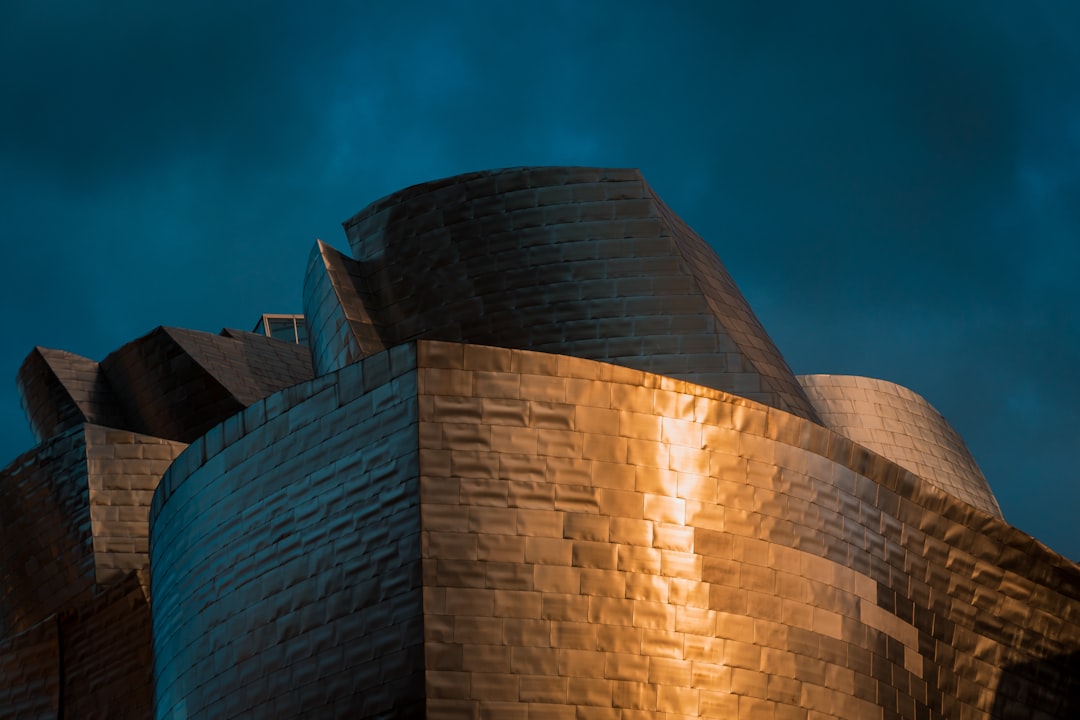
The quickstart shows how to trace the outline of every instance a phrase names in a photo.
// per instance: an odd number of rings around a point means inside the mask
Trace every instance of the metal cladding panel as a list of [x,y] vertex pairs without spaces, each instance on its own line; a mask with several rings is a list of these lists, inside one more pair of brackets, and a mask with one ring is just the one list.
[[725,389],[813,420],[818,420],[815,410],[788,365],[741,293],[714,250],[673,212],[647,185],[647,191],[664,219],[668,229],[695,279],[707,299],[712,312],[719,318],[750,364],[760,375],[760,389],[756,395],[721,386]]
[[203,368],[232,393],[242,405],[246,406],[286,387],[312,379],[313,375],[310,353],[306,346],[253,333],[238,333],[226,336],[177,328],[166,328],[166,333]]
[[366,307],[374,304],[370,298],[365,298],[363,285],[355,276],[361,271],[357,263],[321,241],[317,241],[310,255],[304,286],[304,312],[309,329],[308,340],[315,372],[320,375],[337,370],[362,358],[385,350],[377,328]]
[[10,636],[0,634],[0,718],[56,718],[59,711],[61,678],[57,637],[57,624],[53,618],[49,621],[37,624],[18,634]]
[[1075,716],[1075,661],[1080,648],[1080,569],[1013,528],[827,429],[793,415],[704,387],[586,360],[493,348],[421,341],[418,345],[421,499],[428,717],[675,717],[988,718],[992,711],[1062,718]]
[[17,375],[17,384],[35,439],[40,442],[85,422],[97,423],[108,426],[123,426],[126,422],[116,398],[99,365],[96,361],[64,351],[37,347],[25,359]]
[[244,405],[215,377],[178,343],[168,328],[159,327],[148,334],[123,346],[100,363],[110,383],[115,389],[129,424],[125,429],[182,442],[190,442],[224,419],[243,409]]
[[184,329],[159,327],[146,335],[125,345],[108,356],[101,365],[123,408],[127,423],[124,429],[181,442],[190,442],[214,426],[262,397],[312,377],[310,357],[306,347],[248,333],[228,337]]
[[56,436],[16,460],[0,473],[0,566],[0,637],[23,630],[54,613],[81,606],[101,589],[123,580],[133,571],[146,571],[148,564],[148,513],[156,483],[185,445],[135,433],[85,424]]
[[[158,718],[321,717],[553,718],[928,719],[1080,716],[1080,568],[1004,522],[983,477],[958,437],[920,397],[885,382],[808,379],[809,399],[711,249],[665,206],[634,169],[527,168],[469,174],[409,188],[375,203],[345,224],[355,260],[317,242],[305,277],[304,301],[311,349],[233,331],[225,337],[161,327],[97,363],[56,351],[34,350],[18,379],[36,434],[56,434],[0,472],[0,716],[146,717],[150,676]],[[148,514],[153,607],[144,602]],[[126,430],[89,425],[108,417]]]
[[45,442],[16,459],[0,473],[0,570],[0,639],[27,629],[69,604],[87,600],[93,594],[94,578],[91,524],[87,483],[86,446],[82,427],[75,427]]
[[423,705],[423,668],[415,357],[411,347],[401,347],[266,398],[206,434],[181,455],[158,487],[151,513],[151,560],[156,713],[161,717],[367,717],[410,713]]
[[59,622],[63,709],[62,717],[84,720],[148,720],[153,717],[150,609],[138,577],[130,572],[122,582],[78,608],[61,614]]
[[715,254],[662,204],[636,170],[579,168],[521,168],[464,175],[408,188],[374,203],[344,224],[356,262],[344,261],[349,271],[309,276],[308,307],[316,310],[322,328],[311,335],[315,356],[347,360],[352,346],[363,347],[366,341],[344,318],[351,313],[323,310],[322,302],[334,301],[360,306],[384,347],[421,338],[531,349],[606,361],[721,388],[816,420],[812,406]]
[[56,436],[16,460],[0,474],[0,588],[0,717],[147,718],[151,716],[150,613],[138,571],[147,569],[147,515],[154,486],[179,449],[175,443],[92,425],[81,425]]
[[92,425],[85,425],[85,436],[91,529],[93,538],[95,580],[98,586],[105,587],[124,579],[133,571],[144,572],[148,570],[148,516],[153,494],[161,478],[173,461],[187,446],[181,443],[131,432]]
[[924,398],[908,389],[890,382],[863,377],[828,375],[807,375],[798,377],[826,426],[853,441],[886,457],[945,491],[998,518],[1004,517],[985,477],[960,436]]
[[78,718],[82,720],[144,720],[152,717],[151,674],[150,611],[138,578],[130,573],[125,579],[105,592],[44,619],[18,634],[0,638],[0,718]]

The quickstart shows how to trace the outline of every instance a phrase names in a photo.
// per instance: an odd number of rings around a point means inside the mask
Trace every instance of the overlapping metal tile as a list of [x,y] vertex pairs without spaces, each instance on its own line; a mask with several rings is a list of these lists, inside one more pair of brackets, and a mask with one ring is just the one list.
[[39,442],[86,422],[119,427],[125,423],[117,400],[97,361],[64,351],[36,347],[23,362],[16,379],[24,407],[36,440]]
[[960,436],[937,410],[921,396],[908,389],[891,382],[863,377],[832,375],[803,375],[798,378],[825,425],[853,441],[886,457],[945,491],[999,518],[1003,515],[985,477]]
[[[636,170],[576,168],[521,168],[464,175],[408,188],[376,202],[344,224],[355,261],[318,246],[311,257],[322,256],[326,270],[308,277],[304,313],[316,319],[309,338],[321,372],[337,369],[359,355],[421,337],[538,350],[612,362],[729,391],[813,419],[817,416],[786,364],[713,251],[660,201]],[[337,301],[342,310],[327,309],[324,303]]]
[[377,306],[376,300],[368,295],[361,277],[362,265],[319,240],[310,254],[304,289],[304,305],[309,334],[316,334],[321,340],[310,344],[311,358],[315,372],[321,375],[383,350],[385,346],[380,336],[385,330],[377,325],[367,308]]
[[[817,423],[723,392],[666,377],[568,356],[423,340],[364,359],[244,410],[230,444],[215,429],[175,463],[154,502],[152,518],[156,685],[158,711],[217,716],[237,702],[252,710],[341,717],[403,715],[440,717],[560,717],[759,717],[910,718],[1021,716],[1072,717],[1071,685],[1080,636],[1080,568],[1000,520]],[[217,657],[241,651],[244,662],[217,667]]]
[[189,442],[253,402],[275,391],[311,377],[310,359],[307,348],[249,333],[239,337],[228,337],[184,329],[159,327],[148,334],[123,346],[100,363],[116,393],[126,421],[122,428],[181,442]]
[[[410,188],[379,201],[345,224],[354,259],[317,242],[307,269],[304,300],[312,350],[242,332],[204,333],[161,327],[98,363],[55,351],[34,350],[19,377],[31,422],[47,439],[0,473],[0,680],[0,715],[104,717],[243,716],[538,718],[960,718],[1077,716],[1075,681],[1080,650],[1080,567],[1007,524],[963,443],[923,399],[888,383],[855,379],[794,378],[711,249],[665,207],[635,170],[540,168],[475,173]],[[153,609],[146,601],[148,511]]]

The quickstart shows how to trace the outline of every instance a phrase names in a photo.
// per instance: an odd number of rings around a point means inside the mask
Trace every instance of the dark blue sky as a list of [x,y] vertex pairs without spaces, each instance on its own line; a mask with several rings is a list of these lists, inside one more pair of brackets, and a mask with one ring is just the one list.
[[13,384],[18,365],[36,343],[98,358],[161,323],[217,332],[223,325],[250,329],[260,312],[299,312],[304,262],[316,236],[344,248],[340,222],[380,196],[407,185],[476,169],[533,164],[638,166],[667,203],[714,246],[795,371],[869,375],[896,381],[927,397],[963,435],[987,476],[1008,520],[1071,558],[1080,558],[1078,449],[1080,410],[1080,6],[1071,0],[962,3],[647,2],[439,3],[320,3],[146,2],[77,3],[44,1],[0,4],[0,195],[5,249],[0,297],[7,312],[0,364],[0,466],[32,445]]

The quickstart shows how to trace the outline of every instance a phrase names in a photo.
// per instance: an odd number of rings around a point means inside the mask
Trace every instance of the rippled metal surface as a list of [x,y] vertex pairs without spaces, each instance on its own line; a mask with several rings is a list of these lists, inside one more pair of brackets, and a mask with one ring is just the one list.
[[[993,710],[1068,716],[1075,654],[1080,648],[1080,574],[1074,564],[1043,549],[1015,529],[890,462],[803,418],[694,385],[573,358],[424,342],[420,347],[420,428],[429,711],[432,716],[483,714],[512,703],[541,703],[554,714],[602,717],[601,708],[685,717],[988,717]],[[1016,667],[1038,667],[1038,691],[1024,690]]]
[[851,440],[888,458],[938,487],[988,513],[1001,518],[1001,510],[983,474],[961,438],[938,411],[919,395],[894,383],[870,378],[833,375],[806,375],[798,377],[825,425]]
[[305,314],[312,319],[310,341],[318,372],[326,372],[394,344],[424,338],[547,351],[606,361],[727,390],[814,420],[817,416],[792,373],[712,249],[666,206],[636,170],[580,168],[520,168],[469,174],[408,188],[376,202],[345,223],[353,257],[346,257],[321,242],[313,250],[305,285]]
[[[794,415],[703,386],[584,359],[489,347],[419,340],[414,357],[405,345],[286,391],[242,412],[231,443],[212,433],[179,458],[154,498],[152,559],[159,712],[183,707],[194,716],[214,716],[235,702],[336,716],[416,713],[420,697],[429,717],[630,716],[718,717],[986,717],[997,707],[1058,712],[1068,704],[1070,655],[1080,649],[1080,574],[1075,566],[1004,523],[826,428]],[[217,666],[216,657],[240,652],[249,659],[235,669]],[[1039,666],[1039,695],[1023,677],[1016,668]],[[225,678],[218,696],[198,691],[222,672]],[[298,672],[308,681],[299,689],[290,681]]]
[[20,390],[39,444],[0,473],[0,716],[144,718],[160,718],[321,717],[739,719],[1074,717],[1080,715],[1080,567],[1007,524],[959,438],[918,396],[884,382],[808,379],[805,394],[710,248],[665,207],[635,170],[529,168],[471,174],[410,188],[378,201],[346,223],[352,257],[317,242],[305,273],[304,306],[311,350],[236,330],[213,335],[162,327],[99,362],[37,348],[19,371]]

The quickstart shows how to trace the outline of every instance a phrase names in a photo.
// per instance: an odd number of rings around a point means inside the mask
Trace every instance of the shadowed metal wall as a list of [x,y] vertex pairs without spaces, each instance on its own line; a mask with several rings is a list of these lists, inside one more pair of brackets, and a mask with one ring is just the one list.
[[0,676],[6,681],[0,687],[0,717],[11,718],[33,717],[40,718],[58,717],[61,675],[58,659],[59,652],[57,634],[58,623],[54,622],[40,623],[20,633],[5,636],[0,642]]
[[157,481],[184,444],[83,423],[57,434],[0,472],[0,581],[0,717],[143,718],[151,716],[150,612],[139,572],[146,570],[148,534],[147,513]]
[[[150,609],[146,595],[150,503],[160,478],[186,444],[175,438],[192,438],[265,395],[311,376],[309,353],[305,348],[234,330],[222,336],[161,327],[113,353],[101,363],[62,351],[35,348],[23,363],[17,379],[30,424],[40,444],[0,471],[0,718],[46,717],[92,719],[148,718],[152,715]],[[166,437],[145,434],[147,428]]]
[[5,501],[0,504],[0,540],[4,549],[0,562],[0,638],[27,630],[71,602],[83,601],[92,595],[94,572],[88,489],[86,479],[86,443],[81,427],[60,434],[20,457],[0,474],[0,488]]
[[259,401],[193,443],[163,478],[153,505],[151,563],[153,615],[155,703],[159,717],[362,717],[423,712],[423,663],[415,362],[412,347],[404,346]]
[[378,201],[344,224],[355,260],[318,242],[312,254],[305,283],[305,315],[310,317],[312,355],[318,372],[325,372],[386,347],[421,337],[547,351],[613,362],[734,392],[812,419],[817,417],[802,389],[714,252],[664,205],[636,170],[580,168],[518,168],[469,174],[408,188]]
[[36,440],[40,443],[64,431],[83,423],[93,423],[115,428],[124,424],[117,400],[98,362],[68,352],[36,347],[24,361],[17,375],[17,382],[25,411]]

